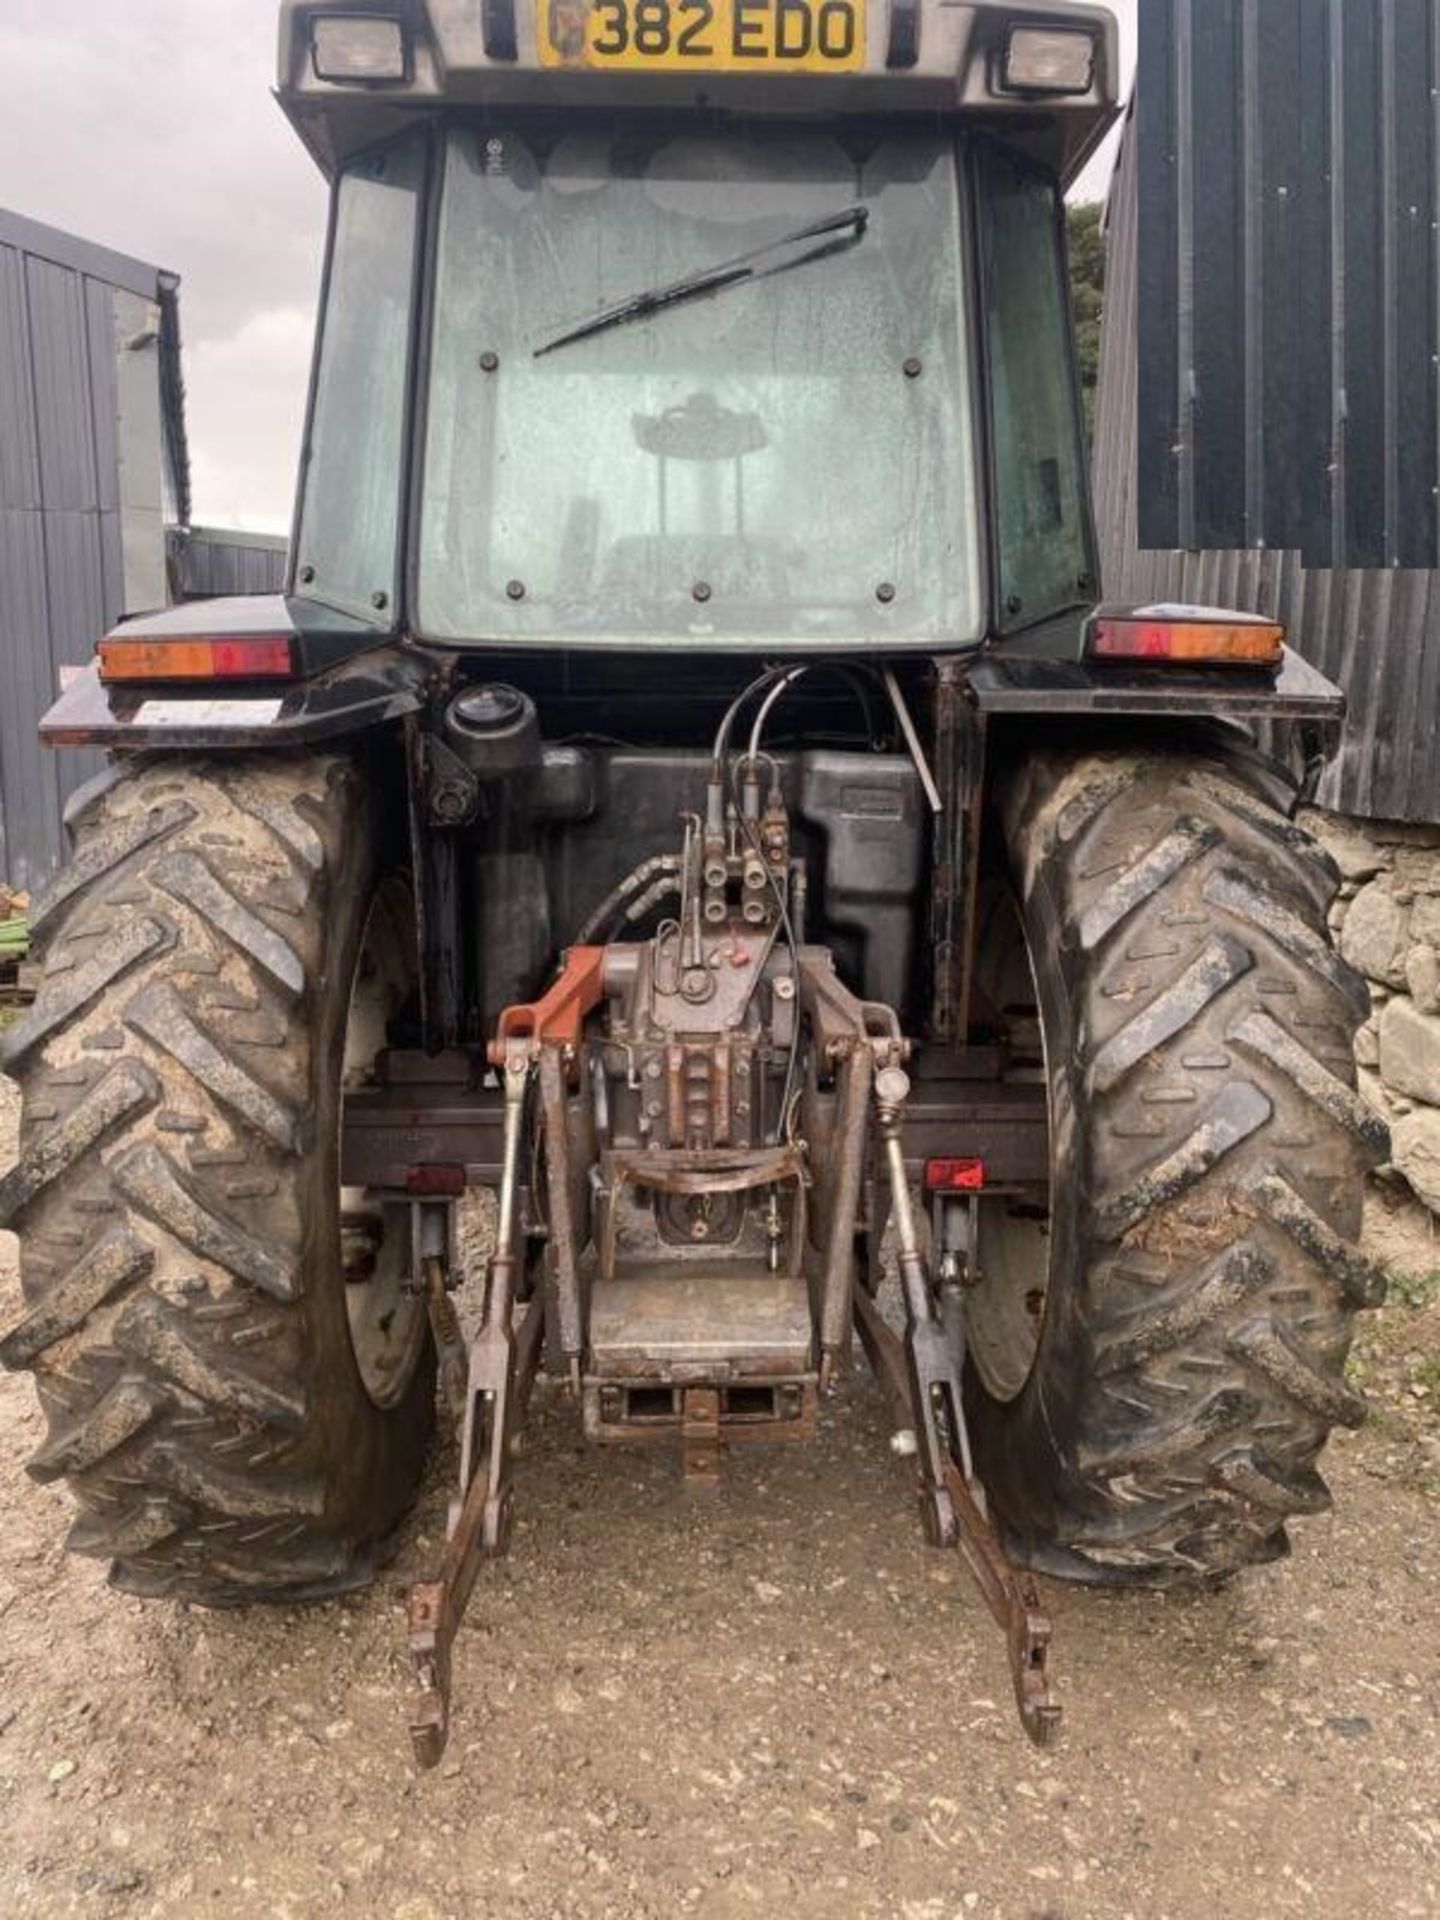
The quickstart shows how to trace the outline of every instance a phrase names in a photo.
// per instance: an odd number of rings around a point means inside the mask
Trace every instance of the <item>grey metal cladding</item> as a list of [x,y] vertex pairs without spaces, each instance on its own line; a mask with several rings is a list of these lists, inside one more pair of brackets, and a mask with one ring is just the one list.
[[[1124,145],[1107,215],[1107,281],[1094,457],[1094,487],[1107,597],[1134,602],[1166,601],[1254,609],[1283,619],[1301,656],[1346,690],[1350,712],[1340,755],[1323,777],[1319,798],[1327,806],[1373,818],[1407,821],[1440,820],[1440,572],[1415,569],[1309,570],[1299,552],[1255,547],[1210,551],[1146,550],[1141,547],[1141,508],[1148,482],[1137,456],[1145,392],[1144,371],[1136,351],[1138,312],[1154,281],[1137,246],[1137,147],[1132,127]],[[1286,309],[1268,309],[1280,342],[1278,311],[1286,312],[1290,353],[1297,363],[1326,346],[1326,326],[1304,318],[1300,294]],[[1252,458],[1247,470],[1270,510],[1275,499],[1299,498],[1299,488],[1267,438],[1264,465]],[[1298,374],[1283,389],[1304,397]],[[1281,380],[1277,345],[1269,377]]]
[[90,379],[83,279],[69,270],[29,255],[25,262],[41,484],[41,506],[50,511],[94,509],[98,503],[94,416]]
[[1440,77],[1440,0],[1141,0],[1137,124],[1141,158],[1139,299],[1141,539],[1148,548],[1297,548],[1310,566],[1440,566],[1440,310],[1436,217],[1440,151],[1435,100]]
[[40,505],[39,476],[24,278],[24,255],[0,242],[0,429],[0,509],[36,508]]
[[[125,540],[127,504],[121,484],[117,378],[117,301],[146,312],[175,300],[175,285],[155,268],[0,210],[0,850],[0,879],[36,888],[61,858],[64,796],[103,762],[97,753],[54,753],[38,743],[38,720],[56,697],[61,667],[88,661],[96,639],[126,609]],[[146,445],[129,451],[156,468],[155,498],[162,453],[158,402]],[[183,420],[170,420],[166,400],[172,464],[184,455]],[[158,513],[155,517],[156,578],[164,579]]]
[[155,267],[104,246],[0,207],[0,247],[9,247],[120,289],[154,299],[159,272]]
[[178,575],[181,596],[187,599],[282,592],[287,570],[288,543],[282,538],[195,526],[172,544],[172,563]]

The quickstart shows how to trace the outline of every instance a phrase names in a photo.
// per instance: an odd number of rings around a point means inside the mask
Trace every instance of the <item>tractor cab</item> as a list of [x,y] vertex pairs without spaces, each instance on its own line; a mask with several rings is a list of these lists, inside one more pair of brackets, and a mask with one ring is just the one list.
[[1093,604],[1095,573],[1068,319],[1061,192],[1114,115],[1115,25],[1098,7],[904,4],[904,0],[527,0],[342,10],[291,1],[282,28],[281,100],[335,181],[333,237],[294,555],[296,594],[437,646],[845,650],[959,648]]

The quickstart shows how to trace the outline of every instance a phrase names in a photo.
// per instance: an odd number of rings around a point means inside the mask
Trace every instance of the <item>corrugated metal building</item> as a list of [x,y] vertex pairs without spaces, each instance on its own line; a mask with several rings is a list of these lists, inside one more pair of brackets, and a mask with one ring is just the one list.
[[172,595],[177,599],[190,600],[221,596],[277,593],[283,590],[287,571],[288,539],[282,537],[196,526],[173,532],[171,542]]
[[96,638],[121,615],[216,593],[274,591],[283,579],[285,541],[188,528],[190,506],[176,276],[0,209],[0,880],[33,891],[63,853],[62,811],[67,794],[102,763],[99,755],[41,748],[35,730],[56,694],[63,669],[89,662]]
[[1140,536],[1147,548],[1296,548],[1310,567],[1440,567],[1440,363],[1437,359],[1440,213],[1440,7],[1435,0],[1139,0],[1140,52],[1137,100],[1140,336]]
[[[1142,602],[1162,600],[1252,608],[1285,620],[1298,651],[1347,691],[1351,711],[1341,756],[1327,774],[1319,797],[1323,805],[1379,820],[1440,821],[1440,573],[1409,569],[1308,570],[1298,552],[1277,550],[1145,551],[1141,544],[1149,479],[1142,456],[1143,434],[1157,431],[1142,383],[1138,315],[1174,263],[1140,249],[1140,165],[1145,150],[1131,121],[1108,208],[1107,286],[1094,459],[1096,501],[1107,597]],[[1247,415],[1252,479],[1277,458],[1263,430],[1269,421],[1262,409]],[[1326,328],[1323,314],[1293,319],[1293,353]],[[1315,12],[1338,13],[1329,0],[1317,0]],[[1253,17],[1257,0],[1248,0],[1242,12]]]
[[37,720],[54,697],[62,668],[88,661],[97,635],[121,612],[166,604],[165,522],[188,518],[188,470],[184,432],[176,280],[161,270],[0,210],[0,674],[0,875],[21,888],[37,885],[60,852],[63,797],[99,763],[98,756],[43,750],[36,739]]

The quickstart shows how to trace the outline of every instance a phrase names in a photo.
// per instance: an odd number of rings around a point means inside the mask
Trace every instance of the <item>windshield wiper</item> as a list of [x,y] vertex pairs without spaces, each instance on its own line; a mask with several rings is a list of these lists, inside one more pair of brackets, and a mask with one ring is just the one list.
[[[853,246],[863,238],[869,222],[869,208],[858,205],[812,223],[760,247],[657,288],[636,294],[580,323],[534,350],[536,359],[565,346],[695,299],[708,296],[740,283],[823,258]],[[775,253],[811,240],[824,240],[840,233],[848,237],[822,246],[796,260],[760,271],[759,264]]]

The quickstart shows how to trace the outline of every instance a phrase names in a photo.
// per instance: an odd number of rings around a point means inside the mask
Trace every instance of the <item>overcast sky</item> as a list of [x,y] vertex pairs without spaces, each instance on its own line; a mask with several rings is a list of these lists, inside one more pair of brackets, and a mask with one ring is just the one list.
[[[8,82],[0,126],[0,205],[180,273],[194,507],[196,522],[287,532],[312,336],[326,200],[323,180],[272,100],[279,0],[0,0],[0,70]],[[1131,59],[1135,0],[1109,0],[1122,20]],[[1082,186],[1093,196],[1104,190],[1104,170],[1094,168]]]

